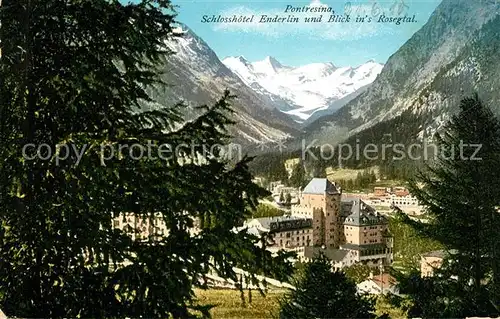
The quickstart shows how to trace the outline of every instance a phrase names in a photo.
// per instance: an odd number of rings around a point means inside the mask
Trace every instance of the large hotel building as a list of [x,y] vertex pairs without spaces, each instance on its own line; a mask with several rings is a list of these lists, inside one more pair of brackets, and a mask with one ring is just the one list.
[[271,243],[274,247],[297,250],[303,259],[310,259],[321,250],[341,267],[360,262],[369,265],[391,264],[393,259],[392,250],[393,246],[392,237],[389,232],[387,218],[380,214],[373,208],[358,198],[343,197],[341,188],[324,178],[314,178],[302,191],[299,204],[292,207],[290,216],[256,219],[247,223],[247,227],[256,227],[263,232],[269,232],[272,239]]

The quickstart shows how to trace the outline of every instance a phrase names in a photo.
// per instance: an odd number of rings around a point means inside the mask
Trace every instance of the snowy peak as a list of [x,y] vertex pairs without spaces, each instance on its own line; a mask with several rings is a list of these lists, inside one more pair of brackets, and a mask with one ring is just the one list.
[[[263,60],[251,63],[241,57],[228,57],[222,61],[228,68],[236,74],[248,85],[261,95],[266,95],[272,100],[279,99],[286,102],[277,106],[280,110],[301,122],[308,119],[315,111],[327,109],[332,103],[345,97],[373,82],[384,66],[372,60],[355,68],[349,67],[339,68],[330,62],[322,63],[312,63],[296,67],[285,66],[273,57],[268,56]],[[336,108],[340,107],[337,102]]]
[[273,57],[269,56],[268,56],[264,59],[265,63],[266,63],[270,65],[273,69],[278,70],[284,67],[283,66],[283,65]]
[[302,66],[294,69],[294,73],[300,74],[303,76],[307,77],[308,80],[316,79],[327,76],[333,73],[337,68],[330,62],[326,63],[313,63]]
[[235,58],[237,61],[245,65],[249,65],[250,64],[243,56],[239,56]]
[[280,70],[284,68],[284,66],[278,61],[275,58],[268,56],[263,60],[252,63],[252,66],[255,72],[260,73],[266,75],[272,75],[277,74]]
[[179,35],[167,41],[166,44],[174,53],[175,58],[185,62],[192,61],[197,62],[190,67],[200,70],[210,67],[207,71],[216,72],[225,67],[219,60],[216,54],[209,46],[206,42],[185,25],[179,23],[179,27],[174,32]]
[[[274,141],[289,137],[297,132],[295,128],[296,123],[276,108],[275,101],[271,101],[268,97],[260,95],[237,75],[221,62],[216,54],[203,39],[198,36],[184,24],[174,30],[178,36],[173,37],[165,42],[168,48],[174,52],[165,59],[163,67],[169,71],[162,75],[162,80],[170,85],[162,92],[155,92],[163,90],[154,90],[154,100],[161,105],[168,105],[182,101],[190,108],[186,115],[190,120],[200,115],[196,106],[214,103],[222,96],[227,89],[238,97],[237,103],[232,106],[235,112],[232,118],[238,123],[230,128],[230,134],[242,145],[257,143],[261,141]],[[242,70],[252,66],[243,56],[228,59],[236,66],[240,66]]]

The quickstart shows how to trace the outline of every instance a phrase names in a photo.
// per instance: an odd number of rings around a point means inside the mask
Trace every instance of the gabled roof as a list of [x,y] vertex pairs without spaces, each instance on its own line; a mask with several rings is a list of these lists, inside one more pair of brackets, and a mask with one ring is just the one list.
[[389,274],[385,273],[381,275],[374,275],[373,278],[369,279],[372,281],[380,287],[388,288],[397,284],[397,283],[396,279]]
[[457,254],[458,252],[459,251],[453,249],[449,251],[441,250],[437,250],[429,252],[422,254],[422,257],[435,257],[443,259],[448,256],[451,255]]
[[308,246],[304,248],[304,256],[311,259],[317,257],[322,253],[324,254],[327,259],[334,261],[342,261],[348,253],[348,252],[349,251],[345,250],[330,248],[326,248],[324,249],[320,247]]
[[309,183],[304,189],[301,193],[308,194],[326,194],[324,193],[333,194],[340,194],[340,192],[335,185],[331,183],[328,179],[324,178],[313,178]]
[[359,198],[348,198],[342,199],[341,206],[341,216],[345,217],[344,224],[347,225],[359,226],[372,225],[376,225],[385,224],[388,222],[386,218],[380,214],[372,207],[367,204]]

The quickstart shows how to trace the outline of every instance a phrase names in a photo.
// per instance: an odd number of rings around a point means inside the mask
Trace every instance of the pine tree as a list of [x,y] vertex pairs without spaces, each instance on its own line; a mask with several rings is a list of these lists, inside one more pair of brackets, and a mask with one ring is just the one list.
[[374,275],[379,275],[380,273],[380,268],[378,267],[372,267],[359,263],[357,263],[350,266],[343,268],[343,272],[345,273],[346,277],[352,280],[353,281],[357,284],[365,280],[369,277],[371,272]]
[[[173,37],[173,11],[169,1],[142,1],[126,4],[116,0],[15,0],[4,0],[0,12],[1,29],[0,91],[0,307],[8,316],[66,318],[139,317],[156,318],[160,317],[189,318],[193,309],[207,314],[208,307],[195,305],[193,287],[198,285],[211,268],[221,276],[237,280],[233,266],[283,279],[289,265],[278,260],[257,245],[258,239],[245,233],[235,233],[232,229],[249,216],[265,191],[253,183],[246,159],[232,166],[220,159],[216,151],[211,157],[201,145],[222,145],[228,141],[227,125],[232,124],[230,103],[232,98],[228,92],[212,105],[201,107],[202,116],[186,124],[181,115],[187,110],[181,105],[165,108],[144,110],[144,105],[154,104],[147,92],[164,87],[158,75],[168,52],[165,42]],[[155,240],[137,241],[125,232],[114,227],[114,222],[125,212],[152,223],[158,211],[169,232]],[[165,155],[165,146],[175,147],[184,144],[196,146],[191,153],[170,152]],[[192,236],[190,230],[198,218],[204,226],[197,236]],[[153,156],[142,154],[141,148],[132,145],[147,146]],[[122,156],[118,156],[118,147],[128,145]],[[77,157],[74,149],[81,151],[85,145],[83,156]],[[36,149],[44,145],[43,150],[36,155]],[[116,156],[109,156],[112,148]]]
[[302,318],[306,319],[313,318],[376,318],[373,314],[373,302],[363,296],[357,295],[356,285],[346,277],[344,273],[337,271],[332,271],[332,267],[329,261],[324,255],[320,255],[310,263],[306,264],[301,276],[295,281],[294,285],[296,289],[289,292],[281,302],[280,318]]
[[292,198],[290,193],[287,193],[285,199],[286,206],[287,205],[291,205],[291,202]]
[[303,162],[299,162],[294,168],[291,175],[290,180],[290,185],[293,187],[304,187],[306,183],[306,173],[305,169],[304,164]]
[[[427,224],[407,221],[423,234],[441,243],[449,253],[449,257],[440,271],[441,274],[413,286],[419,288],[412,291],[416,309],[428,317],[498,316],[500,312],[500,245],[500,215],[498,211],[500,204],[500,122],[476,96],[462,100],[460,107],[460,112],[451,119],[442,135],[438,137],[439,154],[427,170],[411,183],[411,191],[427,209],[431,222]],[[424,290],[420,286],[425,284],[429,289]],[[418,182],[424,184],[423,188],[418,187]]]

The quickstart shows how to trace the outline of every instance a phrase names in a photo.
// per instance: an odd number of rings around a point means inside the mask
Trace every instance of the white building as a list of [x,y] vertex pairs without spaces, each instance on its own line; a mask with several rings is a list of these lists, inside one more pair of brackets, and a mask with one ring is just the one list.
[[391,206],[396,206],[402,210],[404,212],[410,215],[418,215],[422,214],[424,210],[423,206],[421,206],[416,197],[410,195],[400,196],[399,196],[395,194],[391,194],[389,198],[389,203],[390,201]]
[[376,295],[392,293],[393,294],[399,294],[399,290],[397,287],[397,282],[393,277],[388,274],[383,274],[374,276],[373,274],[370,274],[370,277],[366,280],[358,284],[357,283],[357,287],[358,293],[363,294],[378,294]]
[[321,253],[332,262],[332,268],[335,270],[340,270],[344,268],[352,265],[356,263],[357,256],[356,258],[353,251],[341,249],[327,248],[311,246],[307,247],[301,247],[295,250],[297,254],[298,261],[303,262],[310,262]]

